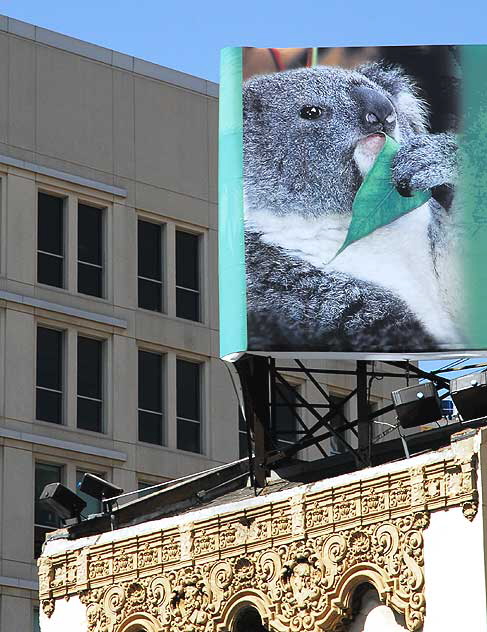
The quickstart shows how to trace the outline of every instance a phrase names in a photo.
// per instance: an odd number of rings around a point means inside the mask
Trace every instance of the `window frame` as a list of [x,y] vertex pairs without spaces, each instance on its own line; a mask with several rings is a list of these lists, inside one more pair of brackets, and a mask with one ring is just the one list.
[[[207,361],[188,356],[176,354],[176,364],[175,368],[176,372],[175,380],[176,386],[175,394],[176,398],[176,449],[189,454],[206,456],[206,440],[205,436],[206,426],[206,394],[205,390],[206,386],[206,367]],[[178,386],[177,369],[179,360],[199,367],[199,380],[198,384],[199,394],[199,420],[186,418],[179,415],[177,403]],[[199,425],[199,451],[193,451],[180,447],[178,439],[178,421],[188,422]]]
[[[69,258],[68,247],[68,216],[69,196],[62,192],[47,189],[39,186],[36,191],[36,284],[47,288],[59,290],[66,290],[68,285],[68,264]],[[61,200],[62,202],[61,216],[62,220],[61,240],[62,248],[62,255],[39,249],[39,199],[40,195],[44,195]],[[40,254],[62,260],[62,283],[60,286],[44,282],[39,280],[39,256]]]
[[[75,336],[76,340],[75,385],[75,427],[77,431],[93,433],[98,436],[102,434],[108,434],[107,424],[107,372],[108,374],[107,363],[108,353],[107,348],[108,342],[107,338],[94,335],[92,332],[88,333],[81,329],[75,329]],[[87,396],[79,395],[78,390],[79,357],[78,352],[78,342],[80,337],[96,341],[101,344],[100,373],[100,378],[101,382],[100,387],[101,398],[100,399]],[[100,430],[96,430],[80,427],[78,424],[78,401],[80,398],[90,401],[100,402],[101,419]]]
[[[153,314],[163,314],[167,313],[167,277],[166,273],[167,263],[167,247],[166,243],[167,237],[167,221],[157,221],[157,220],[138,213],[136,218],[137,224],[136,232],[137,234],[136,257],[137,273],[137,308]],[[158,226],[160,230],[160,268],[161,277],[160,281],[147,277],[145,277],[139,274],[139,223],[142,222]],[[154,310],[140,305],[140,299],[139,280],[146,281],[160,285],[160,298],[161,306],[160,310]]]
[[[158,446],[167,447],[168,432],[167,423],[167,389],[166,385],[167,377],[167,352],[166,352],[143,346],[137,346],[137,442],[141,443],[148,446]],[[140,381],[139,366],[140,352],[156,355],[160,357],[161,367],[161,413],[147,409],[143,409],[139,407],[140,390],[139,385]],[[146,412],[152,414],[156,414],[160,415],[161,427],[161,443],[154,443],[145,441],[140,439],[140,412]]]
[[40,623],[40,606],[37,604],[32,606],[32,631],[35,632],[41,632]]
[[[329,439],[330,456],[334,456],[338,454],[345,454],[349,449],[333,435]],[[350,393],[334,388],[328,389],[328,398],[338,398],[342,400],[346,399]],[[350,442],[350,429],[346,428],[343,432],[339,433],[345,441]],[[347,417],[347,413],[349,412],[350,401],[349,399],[342,408],[343,414],[346,419],[342,421],[344,424]],[[330,422],[331,424],[334,418],[330,418]]]
[[[66,343],[66,329],[59,328],[45,323],[42,321],[36,321],[35,326],[35,382],[34,386],[35,394],[35,422],[53,424],[57,426],[66,426],[66,406],[67,384],[66,376],[67,372]],[[59,391],[46,387],[38,386],[37,381],[38,355],[38,332],[39,328],[55,331],[61,335],[61,365],[60,369],[61,379],[61,390]],[[59,423],[50,420],[40,419],[37,415],[37,392],[39,389],[44,391],[60,393],[61,397],[61,418]]]
[[[76,219],[75,223],[76,227],[76,242],[75,246],[76,250],[75,258],[76,284],[75,290],[78,295],[96,300],[108,300],[108,290],[107,263],[109,260],[107,251],[108,245],[108,205],[90,200],[81,195],[76,197]],[[80,206],[85,206],[97,210],[100,214],[100,229],[101,233],[100,237],[101,253],[100,259],[102,263],[98,264],[81,260],[79,256],[80,238],[79,233],[80,211]],[[80,264],[99,269],[101,272],[101,291],[100,295],[92,294],[88,294],[79,290],[79,270]]]
[[[278,418],[277,418],[279,409],[287,410],[285,406],[274,406],[274,419],[271,418],[271,424],[272,438],[275,443],[277,448],[280,449],[290,446],[297,442],[302,437],[298,434],[301,429],[297,419],[293,414],[294,426],[294,434],[293,439],[290,440],[277,437],[279,433],[278,426]],[[293,376],[283,375],[284,378],[295,391],[300,394],[304,386],[304,382],[297,379]],[[276,381],[275,389],[277,394],[279,387],[286,388],[288,386],[279,381]],[[272,417],[272,406],[271,408],[271,415]],[[295,398],[297,400],[296,395]]]
[[[152,482],[146,479],[141,478],[137,477],[137,491],[138,493],[137,498],[141,498],[149,494],[154,493],[159,490],[156,489],[151,491],[145,491],[149,488],[156,486],[161,486],[165,484],[170,482],[171,480],[164,477],[159,478],[158,482]],[[160,478],[165,478],[165,480],[160,480]]]
[[[205,233],[176,223],[174,235],[174,296],[175,303],[174,308],[175,316],[185,321],[195,323],[205,323],[204,285],[205,274],[204,263]],[[183,286],[177,284],[177,237],[178,233],[183,233],[191,235],[197,238],[197,244],[198,250],[196,258],[198,268],[197,272],[198,284],[198,289],[190,288]],[[187,291],[198,295],[198,319],[193,319],[178,315],[178,290]]]

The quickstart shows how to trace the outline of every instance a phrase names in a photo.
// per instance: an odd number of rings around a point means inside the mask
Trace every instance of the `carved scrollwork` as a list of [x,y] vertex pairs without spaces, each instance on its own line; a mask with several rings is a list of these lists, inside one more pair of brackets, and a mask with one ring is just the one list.
[[241,607],[252,605],[258,609],[266,626],[274,632],[340,632],[351,613],[351,602],[354,591],[362,582],[373,585],[384,603],[403,615],[408,629],[413,632],[421,629],[425,620],[424,532],[429,526],[430,512],[448,507],[461,507],[466,518],[474,520],[478,506],[474,460],[466,454],[465,458],[434,463],[390,475],[389,482],[369,480],[312,493],[310,499],[302,492],[254,512],[248,509],[242,514],[186,523],[163,532],[98,546],[39,559],[40,598],[44,614],[52,616],[56,600],[76,593],[85,605],[89,632],[127,632],[134,627],[130,622],[149,621],[139,625],[155,632],[226,632],[231,629]]
[[264,605],[272,629],[296,632],[317,632],[323,630],[338,630],[341,623],[350,613],[350,595],[355,586],[364,581],[372,583],[387,602],[404,615],[409,630],[419,630],[424,620],[423,530],[428,524],[428,514],[421,512],[389,522],[351,528],[323,537],[310,538],[259,553],[230,557],[224,560],[181,568],[159,576],[128,581],[86,593],[82,600],[87,603],[88,632],[117,632],[124,620],[138,612],[151,613],[165,632],[217,632],[225,630],[224,623],[215,628],[215,621],[222,621],[222,611],[233,596],[257,589]]
[[105,611],[110,618],[115,618],[117,614],[121,611],[124,605],[126,600],[126,596],[125,592],[122,587],[118,586],[112,586],[105,592],[103,600],[103,607]]

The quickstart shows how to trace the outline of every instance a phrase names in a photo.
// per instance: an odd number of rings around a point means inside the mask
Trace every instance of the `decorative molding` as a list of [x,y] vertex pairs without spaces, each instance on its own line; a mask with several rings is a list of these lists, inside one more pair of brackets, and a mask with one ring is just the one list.
[[37,445],[46,446],[74,452],[81,454],[85,454],[123,462],[127,461],[127,454],[123,452],[70,441],[52,438],[44,435],[40,435],[4,428],[0,428],[0,438],[31,443]]
[[36,174],[43,175],[74,184],[79,185],[116,196],[126,198],[127,196],[127,190],[123,188],[103,183],[97,180],[90,179],[56,169],[43,166],[39,164],[11,157],[6,155],[0,154],[0,163],[6,165],[22,169]]
[[0,586],[15,588],[37,592],[38,592],[39,586],[38,581],[28,580],[14,577],[0,576]]
[[0,300],[3,300],[53,312],[59,313],[77,318],[108,325],[119,328],[126,329],[128,321],[99,313],[72,307],[32,297],[26,295],[22,295],[3,290],[0,290]]
[[52,613],[57,599],[78,595],[86,607],[89,632],[121,632],[132,629],[131,622],[142,621],[147,629],[165,632],[226,632],[231,629],[241,605],[251,604],[259,610],[265,625],[277,632],[341,631],[352,613],[351,605],[355,589],[365,581],[375,587],[382,601],[404,616],[408,630],[415,631],[422,629],[426,610],[423,539],[432,512],[460,506],[469,520],[474,520],[477,504],[475,456],[467,455],[461,458],[451,458],[402,471],[398,471],[316,492],[303,493],[303,488],[298,488],[295,495],[285,500],[272,500],[265,506],[241,508],[230,514],[216,515],[201,521],[48,557],[39,559],[40,600],[47,617]]

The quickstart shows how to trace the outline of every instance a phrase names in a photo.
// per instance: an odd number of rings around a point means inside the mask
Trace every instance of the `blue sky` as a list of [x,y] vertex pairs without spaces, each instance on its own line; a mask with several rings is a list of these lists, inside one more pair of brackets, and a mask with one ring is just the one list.
[[276,2],[268,0],[240,2],[214,0],[186,1],[162,0],[86,0],[80,1],[40,0],[0,0],[0,13],[208,79],[218,81],[219,48],[229,45],[247,45],[280,47],[295,46],[370,45],[487,43],[487,3],[483,0],[399,0],[300,0]]
[[[483,0],[411,0],[407,2],[390,0],[298,0],[237,2],[214,0],[188,0],[181,2],[166,0],[89,0],[67,2],[58,0],[0,0],[0,13],[214,81],[218,81],[219,52],[222,47],[232,45],[274,46],[325,46],[487,43],[487,3]],[[432,370],[448,363],[448,362],[422,363],[423,367]]]

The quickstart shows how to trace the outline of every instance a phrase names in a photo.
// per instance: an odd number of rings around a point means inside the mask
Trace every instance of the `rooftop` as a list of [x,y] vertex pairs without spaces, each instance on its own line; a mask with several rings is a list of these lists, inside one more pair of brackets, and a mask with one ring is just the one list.
[[42,44],[72,53],[124,70],[162,81],[206,95],[218,98],[218,87],[216,83],[175,70],[135,57],[94,44],[2,15],[0,15],[0,30]]
[[[76,548],[82,545],[83,538],[109,532],[123,536],[126,527],[174,519],[180,521],[201,519],[200,514],[211,515],[223,512],[239,503],[264,504],[271,501],[271,496],[293,494],[298,486],[307,491],[317,485],[321,488],[335,487],[352,481],[365,480],[411,467],[416,463],[428,463],[446,458],[451,450],[449,445],[474,435],[478,431],[461,423],[457,423],[407,437],[410,459],[405,458],[404,447],[400,439],[377,444],[372,467],[354,471],[356,467],[351,454],[336,455],[310,463],[295,461],[282,466],[270,477],[266,488],[256,490],[252,487],[249,475],[248,459],[244,459],[204,472],[166,483],[148,495],[119,505],[114,502],[111,515],[107,513],[85,520],[78,524],[48,534],[47,543],[59,540],[77,540]],[[487,418],[476,421],[476,426],[484,426],[487,422]]]

